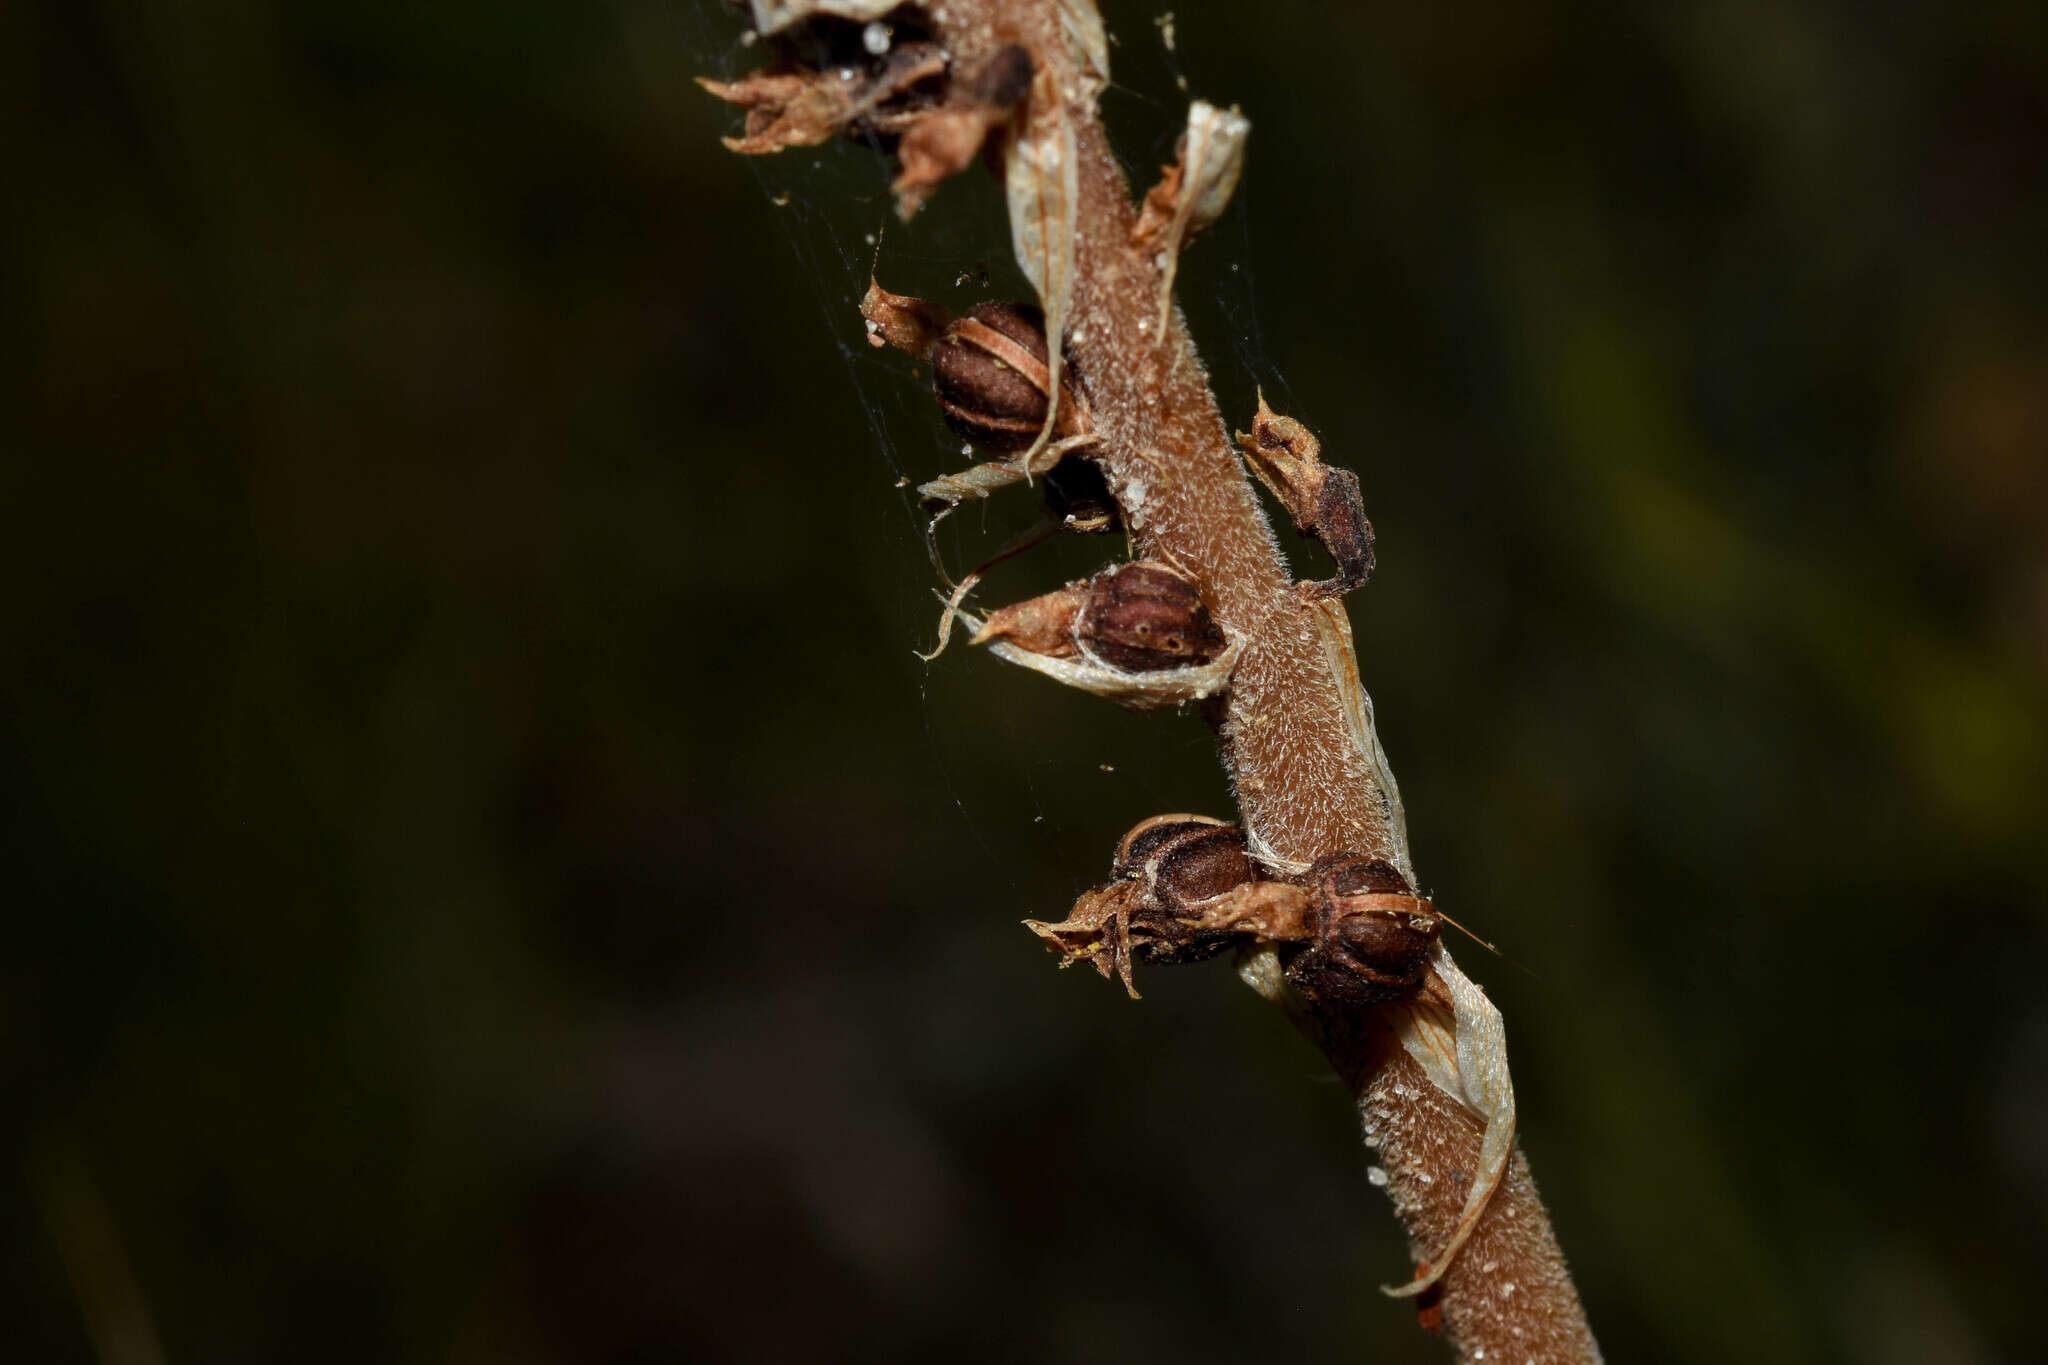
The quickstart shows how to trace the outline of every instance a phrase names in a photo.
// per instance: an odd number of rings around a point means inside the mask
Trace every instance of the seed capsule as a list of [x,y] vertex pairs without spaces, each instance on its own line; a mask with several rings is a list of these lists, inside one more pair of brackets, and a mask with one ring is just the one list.
[[1152,963],[1182,963],[1207,959],[1244,940],[1246,935],[1235,926],[1204,931],[1191,924],[1204,906],[1254,880],[1242,829],[1208,817],[1189,815],[1166,815],[1149,818],[1129,832],[1120,844],[1113,869],[1119,878],[1144,886],[1144,898],[1131,916],[1136,957]]
[[1033,443],[1046,423],[1050,385],[1043,315],[1035,306],[1007,303],[981,303],[953,322],[930,351],[935,391],[947,424],[966,441],[985,451],[1008,453],[1023,450]]
[[1433,957],[1442,924],[1430,904],[1413,893],[1399,873],[1384,862],[1342,853],[1319,861],[1310,871],[1315,939],[1287,965],[1287,978],[1304,994],[1321,1002],[1367,1004],[1403,998],[1417,989]]
[[1226,685],[1241,646],[1227,640],[1188,579],[1157,561],[1139,561],[1108,568],[1087,581],[993,611],[977,627],[972,643],[989,646],[997,656],[1087,691],[1141,709],[1178,705],[1212,696]]
[[1177,910],[1228,892],[1253,877],[1242,829],[1208,817],[1189,815],[1154,816],[1131,830],[1119,846],[1114,869],[1119,877],[1147,881],[1150,890],[1170,908]]
[[1130,672],[1144,672],[1202,664],[1215,658],[1225,649],[1225,638],[1190,580],[1165,566],[1140,560],[1108,571],[1094,579],[1075,631],[1084,649],[1115,667]]

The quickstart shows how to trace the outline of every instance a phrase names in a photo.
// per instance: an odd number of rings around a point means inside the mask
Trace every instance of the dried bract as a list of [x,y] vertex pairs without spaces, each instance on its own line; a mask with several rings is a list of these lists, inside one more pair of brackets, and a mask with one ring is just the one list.
[[1149,191],[1131,235],[1134,245],[1159,253],[1161,269],[1157,339],[1164,340],[1180,251],[1191,238],[1221,216],[1241,177],[1249,121],[1234,108],[1225,111],[1198,99],[1189,106],[1187,127],[1178,144],[1176,165],[1163,168],[1162,179]]
[[1319,540],[1337,561],[1337,576],[1304,587],[1313,597],[1335,597],[1369,580],[1375,561],[1373,530],[1364,513],[1358,478],[1352,471],[1323,463],[1319,443],[1302,423],[1273,413],[1262,396],[1251,434],[1237,433],[1237,439],[1255,475],[1287,509],[1299,530]]
[[1501,1014],[1479,987],[1465,976],[1440,944],[1432,961],[1430,990],[1413,1000],[1386,1007],[1394,1014],[1399,1041],[1432,1083],[1462,1105],[1483,1124],[1478,1167],[1452,1236],[1409,1283],[1382,1290],[1395,1297],[1416,1297],[1438,1282],[1473,1232],[1506,1175],[1513,1151],[1517,1119]]
[[1028,465],[1043,446],[1052,441],[1057,413],[1066,323],[1073,296],[1079,196],[1074,135],[1055,70],[1041,64],[1034,76],[1021,120],[1013,127],[1004,149],[1005,185],[1016,257],[1027,278],[1040,295],[1049,342],[1047,361],[1054,403],[1044,430],[1018,463]]
[[1091,99],[1108,83],[1110,72],[1109,43],[1100,14],[1092,0],[1058,0],[1062,33],[1078,67],[1084,88],[1076,92],[1079,98]]

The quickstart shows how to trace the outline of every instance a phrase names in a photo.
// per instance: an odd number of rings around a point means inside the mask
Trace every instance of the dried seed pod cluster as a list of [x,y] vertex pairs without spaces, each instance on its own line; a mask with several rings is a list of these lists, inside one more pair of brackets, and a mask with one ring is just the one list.
[[1092,960],[1105,975],[1116,973],[1131,987],[1131,962],[1186,963],[1259,942],[1278,945],[1287,981],[1306,998],[1325,1004],[1365,1005],[1407,999],[1419,991],[1434,957],[1442,923],[1434,909],[1386,862],[1346,853],[1322,859],[1302,878],[1272,877],[1250,856],[1242,829],[1208,817],[1178,814],[1154,817],[1133,828],[1118,845],[1111,882],[1083,895],[1064,922],[1027,922],[1062,958],[1062,965]]
[[1209,817],[1174,813],[1142,821],[1119,842],[1109,883],[1081,895],[1065,921],[1025,923],[1068,964],[1091,961],[1104,976],[1117,975],[1134,999],[1133,962],[1188,963],[1237,947],[1247,969],[1262,960],[1274,965],[1245,975],[1280,997],[1287,988],[1324,1007],[1401,1006],[1390,1018],[1401,1044],[1436,1085],[1471,1109],[1483,1123],[1479,1165],[1452,1235],[1412,1281],[1386,1291],[1402,1298],[1421,1294],[1438,1281],[1474,1230],[1507,1170],[1517,1120],[1499,1012],[1440,949],[1441,916],[1390,863],[1345,852],[1320,859],[1299,875],[1275,876],[1252,856],[1243,829]]
[[[1224,211],[1241,175],[1249,123],[1237,112],[1194,101],[1176,153],[1105,271],[1099,221],[1083,237],[1082,209],[1102,183],[1101,134],[1084,111],[1108,79],[1108,42],[1090,0],[1058,0],[1056,30],[1007,22],[963,26],[941,6],[882,0],[749,0],[772,66],[710,91],[747,110],[734,150],[760,154],[852,133],[897,155],[897,211],[907,220],[941,182],[989,151],[1003,178],[1016,257],[1040,305],[980,303],[956,319],[938,305],[871,287],[861,306],[873,345],[892,345],[930,362],[934,393],[946,425],[989,459],[918,488],[931,520],[1018,482],[1039,482],[1053,526],[1085,532],[1132,528],[1141,558],[976,619],[959,610],[982,570],[956,584],[940,628],[942,648],[956,614],[996,656],[1130,706],[1156,707],[1209,698],[1228,688],[1240,652],[1268,641],[1290,604],[1272,602],[1223,624],[1175,554],[1214,561],[1213,545],[1168,532],[1186,507],[1158,512],[1160,489],[1185,502],[1174,451],[1138,451],[1097,432],[1086,379],[1098,375],[1104,415],[1129,362],[1186,364],[1171,305],[1179,252]],[[1237,437],[1248,466],[1304,533],[1319,540],[1337,562],[1333,578],[1296,586],[1335,679],[1349,745],[1325,767],[1349,772],[1379,819],[1343,825],[1386,854],[1335,853],[1308,864],[1283,860],[1257,833],[1273,831],[1272,800],[1256,781],[1240,788],[1252,832],[1207,816],[1169,815],[1142,822],[1119,843],[1110,882],[1083,895],[1063,922],[1030,924],[1067,962],[1087,960],[1132,986],[1132,962],[1189,963],[1237,947],[1244,977],[1275,997],[1336,1008],[1387,1006],[1382,1019],[1434,1084],[1485,1120],[1480,1163],[1453,1236],[1402,1295],[1435,1283],[1472,1230],[1507,1168],[1515,1117],[1499,1014],[1441,949],[1441,916],[1415,892],[1398,795],[1379,745],[1339,596],[1371,577],[1376,550],[1355,474],[1323,463],[1316,438],[1300,423],[1272,413],[1262,396],[1251,434]],[[1138,283],[1142,316],[1122,319],[1090,299],[1083,365],[1074,364],[1082,334],[1068,335],[1083,260],[1098,272],[1092,293]],[[1125,484],[1121,507],[1103,469],[1129,478],[1139,457],[1166,479]],[[1004,548],[983,569],[1046,538],[1043,527]],[[1256,708],[1248,672],[1240,712]]]
[[1034,68],[1029,52],[1019,45],[1005,46],[971,70],[955,71],[949,53],[903,19],[881,22],[901,5],[874,6],[867,0],[775,4],[756,0],[757,31],[769,39],[775,63],[730,83],[699,78],[706,91],[747,111],[744,134],[724,141],[730,151],[765,154],[824,142],[842,133],[894,147],[901,169],[893,185],[900,217],[908,221],[942,181],[972,165],[989,139],[1011,122],[1032,87]]

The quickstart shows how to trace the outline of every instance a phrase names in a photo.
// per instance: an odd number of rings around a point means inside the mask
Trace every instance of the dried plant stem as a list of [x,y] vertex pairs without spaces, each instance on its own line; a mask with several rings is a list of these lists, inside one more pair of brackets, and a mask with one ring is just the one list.
[[[1220,746],[1253,850],[1270,868],[1297,870],[1340,850],[1385,860],[1414,882],[1397,793],[1370,729],[1343,607],[1298,591],[1254,495],[1178,310],[1160,309],[1170,255],[1132,243],[1138,211],[1095,108],[1096,84],[1062,19],[1093,18],[1087,0],[933,0],[926,15],[955,72],[983,69],[1011,44],[1028,50],[1037,70],[1031,119],[1045,119],[1044,92],[1055,91],[1070,150],[1071,294],[1058,309],[1048,297],[1049,328],[1085,377],[1097,441],[1090,454],[1103,469],[1140,554],[1170,564],[1198,583],[1224,629],[1242,648],[1218,706]],[[1432,1083],[1398,1038],[1396,1017],[1382,1007],[1318,1008],[1302,1021],[1357,1096],[1366,1136],[1420,1262],[1447,1245],[1480,1165],[1480,1125],[1466,1107]],[[1426,1323],[1441,1319],[1462,1360],[1564,1363],[1600,1358],[1544,1209],[1518,1150],[1476,1230],[1435,1290],[1420,1299]],[[1045,262],[1024,261],[1028,273],[1042,278]]]

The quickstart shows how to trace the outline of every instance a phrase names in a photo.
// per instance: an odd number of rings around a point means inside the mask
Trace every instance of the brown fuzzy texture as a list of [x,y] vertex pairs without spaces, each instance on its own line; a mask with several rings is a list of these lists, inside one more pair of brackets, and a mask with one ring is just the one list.
[[[1078,209],[1073,293],[1066,321],[1067,354],[1085,379],[1099,443],[1088,452],[1102,467],[1141,557],[1168,563],[1197,584],[1220,625],[1244,646],[1218,714],[1221,750],[1248,831],[1262,856],[1303,866],[1340,851],[1405,867],[1404,842],[1379,775],[1356,741],[1346,704],[1346,677],[1356,663],[1318,604],[1294,582],[1251,487],[1177,309],[1169,312],[1168,336],[1158,337],[1162,261],[1133,242],[1138,210],[1060,27],[1060,0],[942,0],[927,7],[935,35],[959,71],[976,71],[1012,43],[1031,53],[1042,90],[1060,90],[1077,155]],[[1438,1290],[1418,1301],[1426,1326],[1441,1322],[1461,1360],[1566,1363],[1599,1359],[1570,1277],[1519,1151],[1508,1177]],[[1384,1018],[1368,1007],[1323,1011],[1306,1025],[1357,1096],[1368,1136],[1418,1260],[1446,1244],[1479,1157],[1479,1123],[1431,1083],[1393,1040]]]

